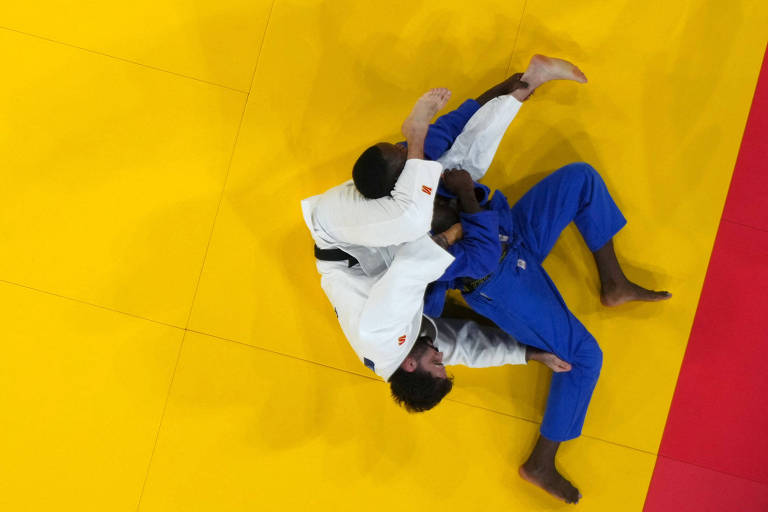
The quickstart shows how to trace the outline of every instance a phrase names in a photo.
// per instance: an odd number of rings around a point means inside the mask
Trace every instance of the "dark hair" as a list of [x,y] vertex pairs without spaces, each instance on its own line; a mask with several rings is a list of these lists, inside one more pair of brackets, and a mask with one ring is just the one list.
[[[409,412],[422,412],[433,408],[451,391],[453,384],[452,377],[446,378],[436,377],[419,368],[409,373],[400,366],[389,379],[391,394],[396,403],[402,406]],[[430,346],[423,338],[419,338],[410,352],[410,356],[418,359]]]
[[361,194],[367,198],[372,199],[380,198],[389,195],[394,185],[391,174],[389,171],[389,163],[385,158],[380,148],[374,145],[365,150],[355,163],[353,169],[353,180],[356,187]]
[[453,384],[453,377],[445,378],[436,377],[425,371],[418,369],[412,372],[408,372],[399,367],[389,379],[392,397],[398,405],[402,406],[409,412],[422,412],[433,408],[451,391]]

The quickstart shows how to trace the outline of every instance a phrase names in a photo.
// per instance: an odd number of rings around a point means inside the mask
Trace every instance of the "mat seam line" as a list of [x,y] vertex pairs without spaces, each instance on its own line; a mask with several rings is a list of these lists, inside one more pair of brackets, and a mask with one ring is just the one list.
[[659,454],[658,457],[676,461],[677,462],[717,473],[729,476],[738,479],[747,481],[758,484],[764,487],[768,488],[768,482],[765,482],[751,478],[739,475],[734,474],[726,471],[720,470],[699,464],[666,455]]
[[31,291],[48,295],[84,305],[93,307],[137,319],[143,320],[160,325],[184,331],[186,328],[172,324],[116,309],[90,302],[77,298],[37,288],[31,286],[16,282],[0,279],[0,283],[1,283],[26,289]]
[[[192,329],[186,331],[215,339],[221,341],[236,344],[248,348],[264,352],[336,371],[382,384],[386,384],[382,380],[357,373],[353,371],[307,359],[297,356],[254,345],[244,342]],[[444,400],[503,416],[539,425],[541,422],[483,406],[466,402],[452,398],[446,397]],[[657,453],[640,448],[634,447],[588,434],[582,434],[581,437],[588,438],[656,457]]]
[[272,11],[276,0],[273,0],[260,44],[248,91],[245,97],[241,117],[235,137],[217,208],[213,219],[208,241],[203,257],[184,330],[184,334],[179,348],[170,383],[166,394],[164,407],[158,425],[151,455],[149,459],[136,510],[139,512],[148,480],[150,475],[156,449],[159,443],[159,439],[176,376],[177,370],[185,343],[191,319],[210,247],[227,186],[246,113],[252,87],[259,65],[268,29],[271,21]]
[[217,87],[247,95],[249,91],[239,89],[177,72],[150,65],[126,58],[113,55],[103,52],[50,38],[0,25],[0,29],[64,46],[88,52],[97,55],[113,59],[138,66],[184,78]]
[[160,419],[157,425],[152,450],[149,457],[146,470],[136,508],[137,512],[140,510],[141,505],[157,446],[159,442],[159,437],[170,399],[170,395],[172,390],[185,341],[187,333],[185,330],[177,352],[176,359],[168,386],[164,403]]
[[517,50],[517,46],[524,18],[526,13],[528,0],[525,0],[520,19],[513,44],[512,52],[511,52],[506,69],[505,77],[509,76],[512,63]]
[[747,224],[740,222],[731,220],[727,218],[723,217],[722,220],[729,223],[747,228],[764,233],[768,233],[768,229],[758,228],[758,227]]

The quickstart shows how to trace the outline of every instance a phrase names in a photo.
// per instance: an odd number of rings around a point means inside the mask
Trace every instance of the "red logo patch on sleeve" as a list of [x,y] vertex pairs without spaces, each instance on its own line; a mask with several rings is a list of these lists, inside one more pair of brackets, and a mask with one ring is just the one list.
[[398,338],[398,345],[402,345],[406,340],[406,335],[403,335]]
[[425,185],[422,186],[422,191],[428,195],[431,195],[432,190],[433,189]]

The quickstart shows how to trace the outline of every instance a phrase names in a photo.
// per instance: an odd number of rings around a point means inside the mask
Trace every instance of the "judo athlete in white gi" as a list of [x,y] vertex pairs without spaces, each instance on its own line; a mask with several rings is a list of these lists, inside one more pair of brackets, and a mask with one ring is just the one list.
[[[427,284],[439,278],[454,259],[445,249],[462,235],[459,224],[435,236],[429,236],[434,196],[442,171],[447,168],[462,167],[478,180],[485,173],[504,133],[525,99],[540,85],[550,80],[562,79],[586,82],[584,75],[574,65],[559,59],[535,56],[523,76],[514,76],[482,96],[484,105],[475,111],[454,142],[448,128],[444,134],[450,149],[435,162],[424,160],[424,155],[435,159],[441,152],[439,143],[425,143],[428,122],[447,100],[449,92],[440,88],[423,95],[403,125],[407,145],[378,144],[364,153],[382,162],[376,179],[354,171],[354,179],[317,196],[302,201],[303,214],[316,245],[317,265],[323,289],[334,307],[343,331],[360,359],[368,367],[391,384],[393,395],[411,411],[423,411],[435,406],[452,387],[443,365],[458,364],[480,367],[525,363],[529,359],[539,360],[556,372],[569,371],[571,366],[551,353],[519,345],[512,337],[500,330],[465,321],[423,318],[423,298]],[[422,397],[417,396],[424,388],[425,381],[434,384]],[[402,390],[412,395],[407,401],[399,400]]]

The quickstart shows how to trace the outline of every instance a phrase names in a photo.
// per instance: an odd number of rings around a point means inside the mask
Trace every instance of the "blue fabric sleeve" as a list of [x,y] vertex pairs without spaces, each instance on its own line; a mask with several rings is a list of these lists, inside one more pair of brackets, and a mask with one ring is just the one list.
[[438,118],[429,128],[425,141],[424,148],[425,158],[431,160],[435,160],[441,157],[453,144],[455,140],[462,131],[468,121],[480,107],[476,100],[468,99],[455,110]]
[[497,212],[490,210],[484,210],[474,214],[460,213],[463,232],[463,238],[448,248],[455,259],[438,281],[450,281],[462,277],[477,279],[484,277],[497,268],[502,250],[499,238],[499,220]]
[[463,130],[468,121],[480,107],[479,103],[472,99],[468,99],[460,105],[457,109],[439,117],[434,123],[430,125],[425,141],[424,148],[425,159],[430,160],[435,160],[439,158],[452,146],[454,141]]
[[444,309],[446,294],[449,288],[448,282],[438,281],[429,284],[425,293],[423,314],[432,317],[439,317]]

